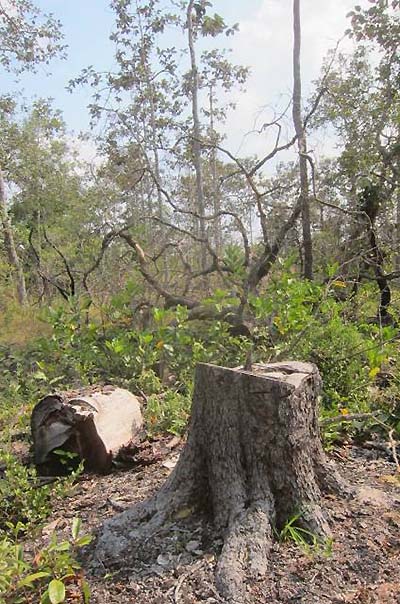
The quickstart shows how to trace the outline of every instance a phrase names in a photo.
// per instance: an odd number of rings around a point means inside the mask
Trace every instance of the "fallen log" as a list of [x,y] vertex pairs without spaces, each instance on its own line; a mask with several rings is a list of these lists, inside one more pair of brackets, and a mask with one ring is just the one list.
[[62,471],[62,464],[54,451],[61,450],[75,455],[78,461],[84,460],[86,470],[102,473],[110,471],[112,459],[118,454],[119,450],[133,440],[142,428],[143,420],[138,399],[129,391],[111,386],[93,386],[79,391],[64,392],[48,395],[38,402],[34,408],[31,417],[31,428],[35,461],[40,473],[45,475]]
[[325,456],[320,439],[316,401],[322,385],[317,367],[309,363],[289,362],[252,366],[250,370],[232,369],[205,364],[197,365],[191,420],[187,443],[174,470],[160,491],[150,499],[139,504],[106,522],[101,531],[96,549],[96,556],[102,567],[125,564],[155,532],[188,510],[195,513],[211,515],[217,534],[222,535],[224,543],[218,563],[216,581],[223,596],[230,602],[245,602],[245,580],[264,576],[268,569],[268,557],[274,533],[296,515],[300,526],[323,540],[330,534],[328,519],[324,511],[321,498],[322,489],[344,494],[346,490],[332,463]]

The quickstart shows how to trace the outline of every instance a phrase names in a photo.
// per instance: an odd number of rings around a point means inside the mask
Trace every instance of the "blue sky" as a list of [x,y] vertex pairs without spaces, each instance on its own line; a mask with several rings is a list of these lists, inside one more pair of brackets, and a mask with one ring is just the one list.
[[[82,69],[90,65],[100,70],[110,70],[113,65],[113,45],[108,39],[113,28],[114,14],[109,5],[109,0],[36,0],[36,5],[44,12],[51,13],[62,22],[68,50],[67,60],[54,60],[49,67],[40,67],[36,75],[24,74],[16,86],[12,77],[5,77],[7,89],[13,90],[23,88],[26,97],[39,96],[55,98],[55,107],[62,109],[67,125],[76,130],[86,128],[88,124],[88,115],[86,107],[90,99],[90,89],[77,88],[72,95],[65,90],[68,81],[78,75]],[[262,0],[247,0],[247,2],[231,2],[227,0],[219,0],[214,8],[223,15],[228,23],[240,20],[252,6],[253,11]]]
[[[241,32],[227,41],[233,49],[233,61],[252,67],[252,75],[248,83],[246,94],[238,93],[234,99],[237,104],[237,111],[228,119],[226,130],[230,147],[234,151],[262,153],[268,143],[266,138],[243,135],[270,119],[275,109],[285,104],[291,93],[292,17],[292,0],[215,0],[213,10],[221,14],[228,23],[239,22]],[[44,11],[51,12],[62,22],[68,47],[68,60],[52,62],[50,69],[52,76],[46,77],[46,68],[41,67],[36,75],[24,75],[17,86],[9,78],[5,78],[4,90],[22,88],[27,98],[34,96],[54,97],[54,106],[62,110],[68,127],[76,131],[87,128],[89,120],[86,107],[90,99],[91,90],[78,88],[72,95],[65,90],[68,81],[79,74],[82,68],[91,65],[100,70],[107,70],[113,67],[113,47],[108,38],[113,26],[113,13],[107,0],[36,0],[37,5]],[[318,75],[322,61],[328,49],[334,47],[347,25],[345,14],[356,4],[356,0],[302,0],[303,34],[302,67],[305,94],[311,90],[311,83]],[[358,4],[366,4],[367,0],[360,0]],[[344,42],[344,48],[349,47],[349,42]]]
[[79,74],[82,68],[92,64],[98,68],[106,70],[112,66],[112,59],[113,47],[108,38],[111,32],[113,20],[112,10],[108,8],[108,0],[38,0],[36,4],[45,12],[52,12],[62,23],[68,50],[67,60],[54,60],[50,66],[40,66],[36,74],[23,74],[19,83],[14,84],[11,77],[7,78],[9,88],[19,89],[22,87],[27,98],[34,96],[51,97],[55,99],[55,106],[63,111],[66,122],[70,128],[77,130],[88,127],[88,116],[86,107],[90,99],[90,90],[79,89],[73,94],[66,92],[66,86],[69,80]]

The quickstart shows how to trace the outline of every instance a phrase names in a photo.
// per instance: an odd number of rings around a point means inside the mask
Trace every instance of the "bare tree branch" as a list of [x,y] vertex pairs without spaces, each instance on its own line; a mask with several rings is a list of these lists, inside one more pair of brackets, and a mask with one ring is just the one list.
[[[33,240],[33,228],[31,228],[28,236],[28,240],[32,251],[36,261],[37,265],[36,269],[38,273],[44,284],[46,282],[55,287],[62,297],[68,302],[70,295],[68,291],[59,283],[54,279],[50,277],[45,273],[43,271],[41,265],[40,257],[34,245]],[[40,295],[39,300],[42,298],[44,291]]]
[[44,237],[46,241],[56,252],[62,260],[69,278],[70,286],[70,296],[74,296],[76,292],[75,287],[75,280],[67,260],[63,253],[58,248],[49,238],[47,234],[46,230],[43,226],[43,231]]

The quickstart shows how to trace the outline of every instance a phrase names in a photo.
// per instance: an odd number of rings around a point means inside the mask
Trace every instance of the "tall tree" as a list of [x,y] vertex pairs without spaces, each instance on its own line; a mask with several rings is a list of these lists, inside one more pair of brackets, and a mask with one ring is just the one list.
[[293,30],[294,34],[293,55],[293,104],[292,108],[293,118],[297,139],[299,158],[300,182],[302,209],[301,213],[302,219],[303,243],[304,251],[304,276],[308,279],[313,279],[313,260],[310,215],[310,202],[307,159],[307,142],[305,129],[303,125],[301,103],[302,99],[301,88],[301,73],[300,62],[301,38],[300,0],[293,0]]
[[[39,63],[48,63],[51,58],[63,50],[61,43],[62,37],[59,22],[55,21],[52,16],[45,15],[29,0],[8,0],[0,3],[0,63],[5,70],[20,73],[25,70],[34,71]],[[11,221],[8,211],[5,180],[2,166],[0,166],[0,212],[5,246],[9,262],[14,270],[18,300],[20,304],[25,304],[27,300],[26,286],[23,269],[18,253]]]
[[[203,8],[196,3],[195,0],[190,0],[187,7],[187,22],[188,42],[190,53],[190,61],[191,65],[190,78],[191,105],[193,125],[193,136],[192,140],[193,160],[196,177],[196,209],[198,214],[199,226],[199,236],[204,243],[206,239],[205,208],[204,191],[201,152],[201,134],[199,100],[199,72],[196,59],[195,46],[194,12],[196,4],[197,9],[196,14],[201,15]],[[205,271],[207,259],[207,252],[205,243],[201,244],[201,268]]]
[[343,233],[341,244],[338,248],[341,263],[345,260],[347,273],[355,282],[354,289],[361,278],[375,279],[380,291],[380,303],[378,309],[378,318],[390,320],[387,310],[390,300],[390,280],[399,276],[397,263],[400,228],[398,223],[400,190],[400,98],[398,85],[400,74],[400,62],[398,56],[398,42],[400,34],[400,21],[397,1],[375,0],[370,7],[363,9],[359,6],[349,13],[351,26],[347,33],[357,42],[354,52],[349,55],[340,54],[325,80],[327,90],[316,117],[316,123],[333,125],[340,143],[340,153],[333,171],[337,175],[341,190],[342,208],[348,213],[347,228],[340,227]]
[[82,161],[78,171],[73,153],[69,146],[64,123],[59,112],[53,110],[48,102],[41,100],[35,101],[32,106],[21,106],[14,102],[7,103],[3,101],[0,105],[0,128],[2,132],[0,143],[0,160],[4,168],[4,174],[11,191],[8,215],[12,220],[23,254],[24,270],[31,295],[39,298],[52,296],[55,288],[66,299],[77,290],[78,274],[84,265],[84,260],[81,256],[85,240],[84,229],[89,224],[94,228],[97,218],[87,194],[88,186]]
[[[217,92],[230,90],[236,83],[243,83],[248,70],[232,65],[217,49],[201,51],[201,38],[234,33],[235,27],[229,28],[218,14],[208,15],[210,3],[204,2],[177,5],[171,2],[171,13],[167,4],[160,4],[159,0],[145,3],[141,0],[114,0],[112,4],[117,18],[112,39],[116,45],[117,71],[102,76],[89,69],[75,80],[75,84],[89,81],[98,89],[99,83],[107,92],[107,101],[101,93],[97,92],[91,107],[95,118],[101,114],[110,117],[105,147],[120,187],[124,178],[128,190],[120,191],[125,199],[131,199],[131,222],[135,221],[136,207],[140,206],[141,222],[146,224],[145,231],[136,227],[136,232],[142,244],[160,243],[167,246],[167,254],[173,253],[174,245],[167,245],[169,236],[174,242],[179,236],[179,229],[192,232],[194,238],[188,251],[189,259],[198,270],[208,270],[206,264],[212,256],[208,243],[209,233],[221,228],[222,221],[215,195],[217,179],[216,171],[211,172],[206,167],[208,155],[214,153],[214,168],[223,163],[216,161],[216,143],[222,139],[216,132],[215,125],[224,115],[222,103],[217,100]],[[187,41],[183,50],[170,46],[170,31],[175,25],[179,33],[185,32]],[[203,101],[212,87],[212,109]],[[211,222],[206,212],[213,208],[218,216]],[[159,276],[168,280],[168,270]],[[213,128],[206,127],[211,121]]]

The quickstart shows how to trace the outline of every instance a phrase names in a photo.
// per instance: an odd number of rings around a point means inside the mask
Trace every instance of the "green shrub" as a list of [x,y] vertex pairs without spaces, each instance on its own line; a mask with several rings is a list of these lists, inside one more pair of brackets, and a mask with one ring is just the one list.
[[148,399],[145,411],[145,418],[147,425],[149,434],[154,435],[158,433],[167,432],[177,435],[183,434],[186,428],[191,406],[191,400],[190,396],[181,394],[172,390],[169,390],[161,395],[151,395]]
[[6,531],[8,526],[17,524],[26,531],[41,524],[50,513],[57,498],[67,496],[76,478],[82,470],[82,466],[68,477],[56,481],[52,484],[40,484],[35,468],[26,467],[10,454],[5,453],[0,456],[0,462],[4,467],[4,473],[0,481],[0,533]]
[[79,592],[86,604],[90,603],[90,591],[87,583],[80,572],[81,567],[76,558],[79,549],[90,543],[92,538],[88,535],[80,536],[81,521],[75,517],[72,524],[70,539],[59,541],[56,533],[53,534],[48,545],[37,551],[31,556],[26,555],[22,544],[8,537],[0,538],[0,602],[7,604],[38,604],[60,604],[66,601],[69,591]]
[[[341,282],[335,281],[322,285],[300,279],[286,270],[284,265],[278,265],[261,295],[251,297],[247,314],[254,327],[254,343],[245,337],[232,335],[230,324],[219,320],[205,320],[189,321],[187,308],[166,309],[154,308],[144,328],[135,326],[128,295],[117,296],[105,309],[89,320],[85,300],[48,311],[47,317],[51,330],[50,334],[31,343],[24,351],[4,353],[5,362],[0,367],[0,425],[9,434],[11,425],[15,428],[16,408],[25,409],[18,420],[23,431],[27,432],[27,419],[33,403],[45,392],[99,382],[114,383],[149,397],[147,417],[151,422],[149,430],[181,432],[187,418],[195,368],[197,362],[208,362],[231,367],[243,365],[250,347],[254,348],[254,361],[266,361],[281,358],[311,361],[317,363],[323,379],[323,408],[325,413],[332,414],[344,408],[354,411],[367,411],[372,406],[371,389],[382,367],[400,356],[394,344],[395,329],[370,324],[366,318],[376,299],[375,293],[368,287],[361,289],[356,300],[339,301],[336,294]],[[204,308],[218,312],[228,306],[234,310],[239,301],[227,291],[216,289],[212,297],[203,300]],[[393,386],[392,399],[398,390]]]

